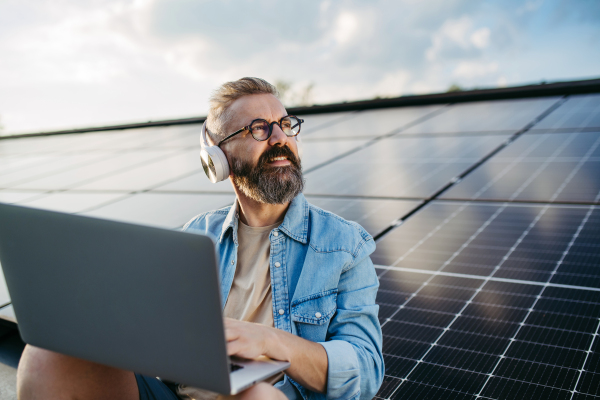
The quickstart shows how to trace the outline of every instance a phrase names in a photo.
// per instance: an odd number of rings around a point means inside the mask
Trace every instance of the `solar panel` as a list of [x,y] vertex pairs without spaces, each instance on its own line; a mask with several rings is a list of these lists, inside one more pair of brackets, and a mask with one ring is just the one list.
[[597,202],[600,189],[600,132],[572,133],[526,134],[521,136],[490,160],[480,166],[459,183],[443,194],[442,198],[467,199],[481,199],[553,202]]
[[[6,186],[15,189],[63,190],[65,190],[85,184],[100,179],[112,176],[139,166],[147,165],[154,162],[158,162],[169,156],[179,156],[180,153],[169,150],[144,150],[142,151],[132,151],[113,153],[108,152],[100,153],[94,153],[91,157],[89,162],[80,164],[77,168],[64,168],[60,171],[49,173],[44,171],[45,165],[41,164],[36,167],[39,173]],[[100,154],[104,154],[104,156],[96,157]],[[27,171],[32,171],[31,167]]]
[[111,174],[107,176],[94,179],[87,183],[75,185],[78,190],[113,190],[136,191],[147,190],[189,175],[200,170],[198,152],[195,150],[186,150],[188,151],[172,152],[157,160],[156,159],[131,168],[127,168],[117,173]]
[[139,224],[156,226],[171,229],[180,228],[194,216],[203,212],[214,210],[232,204],[235,198],[233,194],[178,194],[149,192],[130,195],[120,200],[83,213],[84,215]]
[[[599,95],[576,96],[494,101],[303,116],[305,194],[311,203],[361,224],[378,242],[373,257],[381,285],[377,300],[384,334],[385,380],[377,398],[444,398],[499,399],[517,398],[598,399],[600,395],[600,268],[600,173]],[[196,214],[229,205],[235,200],[230,183],[209,184],[198,162],[198,124],[0,141],[0,201],[176,229]],[[0,281],[0,318],[14,318],[6,290]],[[500,150],[515,133],[526,127],[533,127]],[[452,179],[468,171],[457,184]],[[448,186],[439,198],[429,198]]]
[[22,169],[29,168],[43,163],[50,157],[41,155],[28,157],[12,155],[3,155],[0,159],[0,176],[5,174],[14,172]]
[[25,200],[19,201],[19,204],[29,207],[47,209],[60,212],[75,213],[79,213],[87,210],[96,208],[104,204],[111,203],[120,198],[124,197],[124,193],[104,193],[82,192],[55,192],[36,196],[33,200]]
[[88,164],[110,157],[110,155],[98,153],[92,154],[58,154],[48,158],[26,168],[20,168],[4,174],[0,175],[0,189],[5,188],[10,188],[21,183],[48,176],[57,173],[79,168]]
[[[359,148],[367,142],[365,139],[350,139],[352,140],[336,141],[303,142],[303,151],[302,164],[304,172],[308,173],[314,168],[353,150]],[[194,173],[155,188],[158,191],[174,191],[197,192],[234,192],[228,180],[213,185],[207,178],[203,170]]]
[[[439,105],[432,106],[394,108],[377,110],[370,110],[353,113],[346,118],[339,118],[336,123],[323,125],[320,129],[315,129],[305,133],[302,132],[307,141],[311,140],[326,139],[343,139],[357,137],[364,137],[371,138],[387,134],[431,116],[442,111],[443,106]],[[310,117],[306,116],[305,120],[310,122]]]
[[467,103],[454,105],[444,112],[408,129],[404,133],[416,134],[482,132],[493,132],[502,131],[515,132],[523,128],[559,100],[556,96],[534,99],[509,100]]
[[600,274],[590,257],[598,257],[598,246],[594,240],[598,235],[600,211],[597,207],[519,206],[502,203],[460,203],[435,201],[380,240],[372,259],[378,264],[381,287],[378,296],[384,336],[384,353],[386,357],[386,380],[378,396],[382,398],[525,398],[570,398],[576,391],[598,396],[598,387],[585,383],[597,379],[596,370],[590,367],[596,358],[590,357],[600,322]]
[[383,139],[359,151],[338,160],[319,169],[318,174],[308,174],[305,194],[370,196],[377,197],[427,197],[448,183],[451,179],[464,171],[506,140],[509,135],[485,135],[481,136],[446,136],[415,138],[411,137],[398,137]]
[[535,126],[534,129],[538,130],[557,129],[562,130],[570,128],[590,128],[596,130],[600,130],[600,94],[590,94],[588,95],[583,95],[569,96],[564,104],[558,109]]
[[312,115],[298,115],[298,117],[304,119],[305,122],[302,125],[301,130],[301,134],[305,136],[325,127],[332,125],[340,121],[345,120],[356,117],[356,112],[338,112],[336,113],[328,113]]
[[323,197],[307,196],[307,200],[318,207],[336,214],[347,220],[356,222],[362,226],[370,235],[375,236],[394,223],[419,205],[422,201],[399,200],[377,199],[344,198],[336,197]]
[[[0,319],[2,319],[16,323],[17,323],[12,304],[8,304],[0,309]],[[2,278],[3,280],[3,276],[2,274]]]
[[42,192],[30,191],[16,191],[0,190],[0,202],[12,204],[10,203],[16,203],[30,199],[38,197]]
[[213,184],[206,176],[203,170],[201,170],[184,177],[176,179],[165,184],[159,185],[153,190],[163,192],[189,192],[204,193],[208,192],[219,193],[234,193],[229,179]]

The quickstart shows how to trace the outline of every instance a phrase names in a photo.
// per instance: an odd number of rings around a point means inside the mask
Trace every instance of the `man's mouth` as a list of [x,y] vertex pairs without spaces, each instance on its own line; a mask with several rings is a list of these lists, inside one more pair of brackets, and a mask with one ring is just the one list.
[[284,156],[278,156],[280,157],[275,157],[270,159],[268,162],[269,164],[276,165],[285,165],[290,164],[288,157]]

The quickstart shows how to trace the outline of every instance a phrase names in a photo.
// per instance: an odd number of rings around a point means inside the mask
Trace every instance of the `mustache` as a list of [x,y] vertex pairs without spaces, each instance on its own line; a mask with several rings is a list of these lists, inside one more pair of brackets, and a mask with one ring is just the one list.
[[286,157],[290,162],[293,166],[299,167],[299,161],[298,159],[287,145],[283,146],[275,146],[265,151],[259,158],[257,165],[262,166],[266,165],[269,161],[276,157]]

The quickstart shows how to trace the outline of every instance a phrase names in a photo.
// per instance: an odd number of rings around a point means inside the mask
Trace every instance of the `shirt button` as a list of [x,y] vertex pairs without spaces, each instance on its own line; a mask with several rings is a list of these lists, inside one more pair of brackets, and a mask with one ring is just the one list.
[[315,315],[316,318],[321,318],[322,314],[320,312],[316,312]]
[[274,231],[273,234],[276,238],[279,234],[277,231]]
[[231,264],[234,265],[235,263],[234,259],[233,261],[232,259]]
[[284,313],[284,310],[282,309],[281,309],[277,312],[281,315],[285,314]]
[[280,262],[275,262],[274,266],[275,264],[275,267],[280,267],[281,266]]

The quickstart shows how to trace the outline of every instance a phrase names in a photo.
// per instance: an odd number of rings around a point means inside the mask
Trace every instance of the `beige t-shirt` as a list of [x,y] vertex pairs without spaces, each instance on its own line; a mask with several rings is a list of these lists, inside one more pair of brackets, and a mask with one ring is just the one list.
[[238,220],[238,261],[233,281],[224,310],[225,317],[251,322],[258,323],[269,326],[274,326],[272,303],[272,295],[269,260],[270,254],[270,246],[269,235],[272,230],[281,224],[279,222],[270,226],[260,227],[251,227]]
[[[270,254],[270,246],[269,235],[272,230],[281,224],[281,221],[270,226],[260,227],[251,227],[238,220],[238,243],[237,264],[234,277],[224,310],[224,316],[229,318],[262,324],[270,327],[274,326],[272,303],[272,295],[269,260]],[[199,400],[213,400],[218,398],[218,394],[199,389],[180,385],[177,392],[181,397]],[[282,379],[284,374],[280,373],[266,381],[272,384]]]

